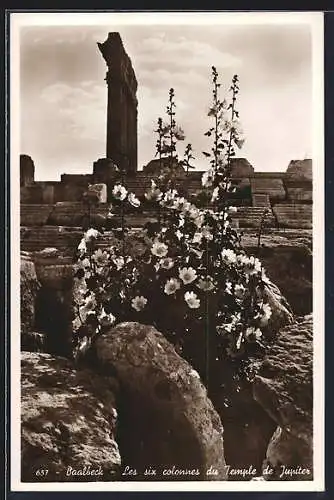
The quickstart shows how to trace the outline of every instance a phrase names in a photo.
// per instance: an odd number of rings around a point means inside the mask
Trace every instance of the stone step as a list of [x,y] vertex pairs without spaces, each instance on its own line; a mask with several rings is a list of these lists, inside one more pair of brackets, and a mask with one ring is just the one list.
[[37,226],[46,224],[54,206],[47,204],[37,204],[39,205],[31,204],[21,204],[20,209],[20,217],[21,225],[29,226],[33,225]]
[[252,201],[253,207],[265,207],[270,208],[270,202],[269,195],[265,194],[258,193],[257,195],[256,193],[252,195]]
[[312,228],[312,205],[308,205],[296,204],[292,205],[286,204],[276,204],[273,210],[280,226],[284,227],[293,228]]

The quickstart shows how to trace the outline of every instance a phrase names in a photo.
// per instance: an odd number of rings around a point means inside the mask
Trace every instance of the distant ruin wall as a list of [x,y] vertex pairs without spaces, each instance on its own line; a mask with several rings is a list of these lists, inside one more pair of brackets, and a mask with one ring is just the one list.
[[34,163],[31,157],[27,155],[22,154],[21,156],[20,154],[20,185],[21,187],[25,187],[31,185],[34,181],[35,168]]

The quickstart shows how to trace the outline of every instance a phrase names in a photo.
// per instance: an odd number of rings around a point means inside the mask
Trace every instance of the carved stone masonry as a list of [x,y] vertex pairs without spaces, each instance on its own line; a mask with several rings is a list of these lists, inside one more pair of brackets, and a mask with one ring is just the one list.
[[107,157],[114,161],[119,168],[129,175],[134,174],[137,170],[137,108],[138,102],[136,96],[137,86],[137,82],[131,61],[124,48],[120,35],[116,31],[108,34],[107,40],[103,43],[98,43],[98,46],[106,62],[108,69],[105,80],[106,80],[108,87],[107,128]]

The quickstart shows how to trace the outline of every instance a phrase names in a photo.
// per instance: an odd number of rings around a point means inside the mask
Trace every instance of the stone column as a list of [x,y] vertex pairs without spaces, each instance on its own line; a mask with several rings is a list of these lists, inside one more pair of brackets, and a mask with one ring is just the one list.
[[[128,123],[134,113],[137,114],[137,100],[136,95],[137,87],[137,83],[134,71],[129,57],[125,51],[119,33],[109,33],[107,40],[103,43],[98,43],[98,46],[106,62],[108,69],[106,77],[108,88],[107,131],[107,158],[111,159],[118,167],[126,173],[134,173],[137,169],[137,121],[131,125]],[[136,146],[131,148],[132,143]]]

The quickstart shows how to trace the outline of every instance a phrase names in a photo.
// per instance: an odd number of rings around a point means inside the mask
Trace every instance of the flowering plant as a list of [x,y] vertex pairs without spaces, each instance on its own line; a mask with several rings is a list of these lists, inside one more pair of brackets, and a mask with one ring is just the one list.
[[[213,67],[214,102],[209,112],[216,123],[207,136],[214,135],[214,145],[210,154],[210,168],[203,176],[202,183],[205,188],[213,188],[212,198],[215,204],[200,209],[182,196],[171,186],[153,182],[145,197],[157,203],[164,214],[158,225],[145,228],[146,243],[142,253],[125,252],[124,245],[115,244],[103,249],[98,247],[99,234],[93,228],[86,232],[80,244],[76,275],[78,285],[77,304],[77,314],[73,323],[77,350],[85,349],[104,328],[117,322],[134,320],[156,326],[194,366],[208,383],[208,366],[212,360],[243,358],[260,346],[271,314],[270,306],[263,298],[265,273],[259,260],[253,256],[248,256],[242,248],[238,232],[231,226],[230,214],[235,208],[227,206],[225,193],[229,190],[230,161],[234,144],[240,144],[240,135],[237,131],[235,101],[238,89],[236,76],[232,84],[232,105],[218,99],[218,74]],[[133,202],[133,196],[121,185],[116,185],[113,191],[114,197],[122,202],[126,200]],[[231,120],[225,116],[231,110]]]

